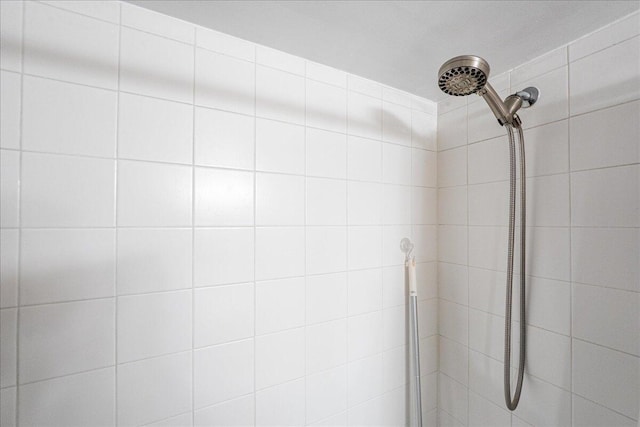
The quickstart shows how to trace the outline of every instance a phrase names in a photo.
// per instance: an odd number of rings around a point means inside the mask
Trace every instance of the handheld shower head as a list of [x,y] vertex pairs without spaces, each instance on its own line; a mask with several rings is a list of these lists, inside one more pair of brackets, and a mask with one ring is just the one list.
[[457,96],[466,96],[475,93],[483,97],[496,117],[500,125],[517,123],[519,119],[515,112],[524,104],[515,99],[511,99],[508,106],[500,98],[495,90],[488,81],[490,68],[488,62],[482,58],[474,55],[461,55],[453,58],[445,62],[441,67],[438,73],[438,84],[441,90],[448,95]]
[[489,64],[483,58],[472,55],[465,55],[455,57],[449,60],[442,65],[438,73],[438,84],[441,90],[448,95],[457,96],[466,96],[477,92],[483,88],[487,82],[490,69]]

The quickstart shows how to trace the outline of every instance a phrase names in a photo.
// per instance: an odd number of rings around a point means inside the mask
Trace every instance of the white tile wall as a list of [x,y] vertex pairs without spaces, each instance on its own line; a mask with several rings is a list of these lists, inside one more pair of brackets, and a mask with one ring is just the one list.
[[405,319],[402,256],[397,246],[406,235],[416,240],[424,327],[422,347],[427,358],[425,408],[436,409],[437,332],[436,239],[437,168],[435,103],[299,58],[121,2],[2,2],[1,254],[2,425],[43,425],[347,425],[347,415],[374,402],[384,408],[371,421],[397,424],[404,414]]
[[[433,419],[439,406],[441,425],[566,425],[592,418],[623,424],[638,418],[638,342],[632,336],[638,288],[638,168],[637,121],[630,120],[637,108],[637,53],[638,33],[633,16],[498,77],[499,91],[536,83],[543,91],[541,103],[521,113],[527,132],[529,203],[529,294],[530,365],[521,407],[513,417],[502,410],[500,328],[480,330],[481,318],[501,322],[505,227],[498,209],[507,175],[505,142],[480,100],[448,99],[436,105],[355,76],[126,4],[114,3],[33,2],[22,5],[2,2],[2,384],[0,390],[4,418],[26,424],[134,425],[193,422],[197,425],[356,424],[403,421],[406,347],[401,335],[404,317],[399,237],[415,239],[422,293],[420,307],[426,418]],[[610,62],[622,70],[608,80],[594,78]],[[22,24],[24,13],[24,77],[20,77]],[[616,315],[591,316],[596,308]],[[65,395],[64,404],[49,397]]]
[[[638,419],[638,391],[640,387],[638,334],[640,226],[638,163],[640,130],[638,126],[638,13],[634,14],[601,30],[526,63],[500,77],[511,92],[533,84],[543,93],[537,105],[519,114],[524,124],[527,177],[527,364],[521,403],[513,415],[505,410],[502,385],[503,367],[505,268],[508,209],[508,143],[483,101],[448,98],[438,104],[438,260],[440,359],[439,407],[440,425],[497,426],[557,426],[634,425]],[[515,381],[518,339],[513,336],[512,385]],[[598,78],[605,69],[612,73],[609,79]],[[512,312],[515,320],[520,315],[517,305]]]

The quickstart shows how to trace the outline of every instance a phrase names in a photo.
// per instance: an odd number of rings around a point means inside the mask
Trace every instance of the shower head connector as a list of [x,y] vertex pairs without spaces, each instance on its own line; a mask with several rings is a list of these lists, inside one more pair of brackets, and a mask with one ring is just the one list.
[[444,63],[440,68],[439,73],[438,84],[441,90],[448,95],[457,96],[466,96],[478,92],[486,85],[489,75],[490,67],[487,61],[480,57],[472,55],[461,55],[453,58]]

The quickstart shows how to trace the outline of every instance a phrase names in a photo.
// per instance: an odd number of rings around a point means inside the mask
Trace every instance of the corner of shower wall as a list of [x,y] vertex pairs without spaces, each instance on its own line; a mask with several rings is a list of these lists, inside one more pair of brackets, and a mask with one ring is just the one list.
[[640,345],[638,334],[624,325],[636,323],[640,306],[639,281],[640,234],[638,213],[640,188],[640,130],[636,122],[640,112],[640,12],[635,13],[489,80],[501,96],[532,85],[541,89],[540,103],[520,113],[525,130],[527,163],[528,249],[528,340],[525,384],[518,409],[511,414],[505,408],[502,388],[507,207],[508,199],[508,153],[506,137],[485,103],[477,96],[442,98],[438,103],[438,322],[439,344],[438,413],[439,425],[498,425],[503,426],[552,425],[637,425],[640,395]]

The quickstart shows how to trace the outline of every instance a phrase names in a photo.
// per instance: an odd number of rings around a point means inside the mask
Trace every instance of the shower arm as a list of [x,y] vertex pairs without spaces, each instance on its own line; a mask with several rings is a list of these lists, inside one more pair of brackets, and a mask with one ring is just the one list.
[[534,104],[537,100],[539,95],[538,89],[534,87],[528,87],[509,96],[502,102],[498,94],[488,81],[485,86],[477,92],[486,102],[494,114],[500,125],[510,124],[516,127],[522,124],[516,112],[521,108],[527,108]]

